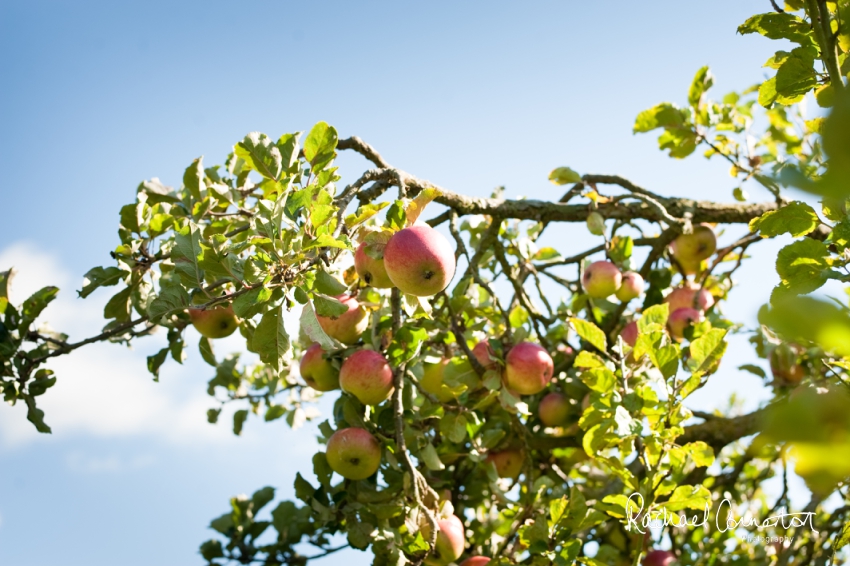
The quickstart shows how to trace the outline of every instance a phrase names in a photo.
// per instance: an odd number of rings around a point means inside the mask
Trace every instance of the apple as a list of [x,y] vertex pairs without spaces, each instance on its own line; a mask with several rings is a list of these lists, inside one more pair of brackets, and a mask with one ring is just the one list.
[[302,377],[309,386],[318,391],[331,391],[339,388],[339,370],[335,368],[331,362],[324,357],[324,352],[319,344],[313,344],[305,352],[300,363],[300,373]]
[[488,557],[480,556],[473,556],[468,558],[459,565],[462,566],[485,566],[492,560]]
[[714,298],[709,292],[697,285],[691,283],[687,283],[681,287],[674,289],[665,297],[664,302],[669,305],[669,312],[671,313],[681,308],[693,308],[702,311],[709,310],[714,304]]
[[485,340],[477,343],[471,351],[473,355],[484,368],[485,370],[498,369],[500,364],[494,359],[495,355],[488,341]]
[[392,281],[388,278],[383,259],[374,259],[365,252],[366,244],[361,242],[354,255],[354,263],[356,271],[359,276],[366,284],[376,288],[384,289],[393,287]]
[[450,401],[454,398],[449,389],[443,388],[444,370],[450,359],[444,359],[435,364],[427,363],[423,364],[423,376],[419,382],[420,387],[426,392],[437,397],[439,401],[445,403]]
[[554,392],[546,395],[540,402],[538,408],[538,413],[541,421],[545,426],[550,427],[560,426],[566,423],[569,417],[570,411],[570,406],[569,399],[561,393]]
[[328,441],[326,451],[327,460],[331,469],[343,477],[350,480],[364,480],[377,472],[381,461],[381,447],[373,435],[363,428],[345,428],[335,432]]
[[800,383],[805,375],[805,369],[800,363],[800,348],[795,345],[791,345],[783,343],[771,351],[769,358],[771,372],[776,380],[785,385],[796,385]]
[[[437,521],[437,528],[436,545],[426,562],[435,566],[444,566],[455,561],[462,555],[466,544],[464,524],[456,515],[452,515],[447,518],[443,519]],[[431,534],[431,529],[430,524],[426,521],[422,527],[422,534],[426,541],[430,540]]]
[[674,240],[670,247],[673,257],[688,275],[697,272],[702,261],[708,258],[715,252],[717,244],[716,237],[712,228],[707,224],[695,225],[692,234],[681,234]]
[[366,405],[377,405],[389,398],[393,388],[393,372],[384,356],[374,350],[360,350],[347,357],[340,368],[339,382],[342,390],[354,396],[362,403]]
[[638,325],[636,321],[631,321],[624,326],[620,333],[620,335],[625,343],[631,347],[634,348],[639,335],[639,330]]
[[584,290],[590,297],[600,299],[605,298],[616,292],[620,288],[622,281],[622,275],[619,269],[612,263],[608,261],[597,261],[589,265],[584,272],[581,279]]
[[628,302],[638,297],[643,293],[644,287],[644,279],[639,273],[632,271],[628,271],[622,274],[622,280],[621,285],[616,292],[616,297],[622,302]]
[[643,562],[643,566],[670,566],[676,562],[676,557],[672,552],[661,550],[654,550],[649,552],[648,552]]
[[348,307],[348,310],[338,317],[334,318],[317,315],[318,322],[327,335],[345,344],[350,345],[356,343],[369,325],[369,319],[368,312],[359,303],[355,297],[344,295],[334,297]]
[[493,463],[500,478],[516,480],[520,473],[525,459],[525,454],[523,450],[519,449],[508,449],[496,452],[491,452],[487,457],[485,461]]
[[384,250],[384,266],[391,282],[404,293],[419,296],[431,296],[445,289],[453,277],[456,266],[454,251],[446,238],[436,230],[426,224],[416,224],[396,232],[389,240]]
[[506,357],[506,365],[505,380],[508,388],[522,395],[532,395],[540,392],[548,385],[553,376],[554,366],[553,360],[546,350],[539,345],[528,342],[523,342],[511,348]]
[[684,337],[684,332],[689,326],[702,321],[702,313],[694,308],[687,307],[681,308],[674,311],[669,315],[667,325],[671,336],[677,341],[681,341]]
[[214,339],[227,337],[234,333],[238,326],[238,320],[234,313],[231,305],[225,306],[217,306],[205,309],[188,308],[188,314],[192,324],[201,335],[208,338]]

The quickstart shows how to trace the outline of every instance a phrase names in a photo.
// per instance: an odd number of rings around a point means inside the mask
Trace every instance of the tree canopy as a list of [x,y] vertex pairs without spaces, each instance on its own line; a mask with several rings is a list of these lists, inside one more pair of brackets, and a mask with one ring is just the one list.
[[[187,343],[189,325],[201,332],[197,353],[211,366],[209,423],[216,423],[224,405],[236,405],[231,427],[238,436],[248,418],[284,419],[294,428],[315,415],[310,407],[320,395],[334,395],[333,414],[320,417],[323,449],[313,456],[313,477],[295,477],[296,501],[278,501],[266,520],[259,513],[276,499],[271,486],[231,500],[229,510],[209,524],[217,534],[199,549],[209,564],[303,564],[347,546],[372,552],[375,564],[446,564],[483,557],[506,564],[817,564],[839,561],[850,531],[850,301],[817,292],[830,280],[850,289],[850,90],[850,1],[794,0],[746,20],[737,31],[791,44],[765,62],[772,76],[758,85],[714,99],[709,67],[699,69],[680,103],[663,102],[638,114],[632,130],[657,135],[659,149],[680,160],[697,153],[724,164],[740,183],[727,203],[664,196],[613,174],[581,174],[563,165],[548,176],[564,193],[558,201],[469,197],[399,170],[359,137],[342,138],[327,122],[276,138],[255,131],[234,145],[224,164],[210,166],[200,157],[187,166],[179,190],[152,179],[139,184],[134,202],[122,207],[113,264],[88,270],[79,297],[112,287],[102,333],[75,343],[40,320],[60,289],[46,286],[18,305],[8,301],[13,269],[0,274],[0,384],[5,402],[26,404],[28,420],[43,434],[52,431],[38,401],[57,381],[49,362],[93,342],[133,343],[161,330],[169,344],[146,361],[155,379],[168,359],[180,364],[196,345]],[[748,415],[690,410],[687,399],[712,379],[734,334],[745,335],[772,372],[744,364],[773,391],[773,400]],[[735,273],[764,239],[791,236],[775,260],[781,282],[764,301],[756,328],[747,327],[722,307],[736,286]],[[600,243],[577,254],[538,244],[549,225],[563,222],[584,224]],[[361,154],[370,167],[344,187],[334,161],[342,150]],[[238,331],[253,362],[214,351],[214,340]],[[805,508],[789,510],[788,475],[802,476],[813,495]],[[731,522],[751,516],[770,544],[747,537]],[[298,315],[301,333],[290,337],[284,321]],[[774,476],[782,479],[779,495],[764,486]],[[664,528],[645,528],[657,518],[674,517]],[[766,202],[751,202],[749,192],[771,195]],[[806,114],[807,98],[824,110]],[[813,196],[793,201],[791,188]]]

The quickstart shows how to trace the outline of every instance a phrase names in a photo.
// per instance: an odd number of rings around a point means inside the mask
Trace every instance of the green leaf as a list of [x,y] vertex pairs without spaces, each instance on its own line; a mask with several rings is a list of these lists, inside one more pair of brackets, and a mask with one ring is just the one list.
[[345,219],[345,225],[349,230],[371,218],[391,203],[387,202],[382,202],[380,203],[369,203],[359,206],[355,214],[348,215]]
[[147,357],[147,367],[149,372],[154,375],[156,382],[159,378],[159,370],[166,358],[169,352],[169,348],[163,348],[155,354]]
[[691,457],[697,467],[707,467],[712,465],[715,460],[714,450],[702,441],[695,441],[682,446]]
[[759,88],[758,103],[765,108],[770,108],[777,98],[776,83],[776,77],[774,76],[762,83]]
[[233,431],[236,436],[241,435],[242,430],[244,424],[247,419],[248,415],[248,410],[242,409],[235,412],[233,418]]
[[340,343],[327,335],[318,322],[312,302],[308,302],[304,305],[300,319],[300,324],[302,329],[312,341],[321,345],[324,350],[329,351],[335,350],[341,347]]
[[405,211],[405,205],[403,201],[397,199],[390,207],[387,211],[386,216],[387,225],[391,230],[395,231],[403,229],[407,223],[407,219]]
[[850,522],[844,523],[844,525],[834,544],[834,551],[839,551],[850,543]]
[[287,411],[285,406],[281,405],[269,405],[264,416],[264,422],[270,422],[276,420],[284,416]]
[[701,510],[705,509],[705,506],[711,502],[711,494],[705,486],[701,485],[695,486],[683,486],[677,487],[667,502],[662,505],[670,512],[680,511],[686,509]]
[[550,181],[558,185],[562,185],[570,183],[578,183],[582,181],[582,179],[580,175],[569,167],[558,167],[550,172],[549,177]]
[[529,319],[529,315],[526,309],[519,305],[512,309],[509,315],[509,322],[513,328],[518,328],[524,325]]
[[190,223],[175,233],[175,245],[172,251],[172,259],[175,265],[175,270],[186,288],[203,288],[204,276],[199,263],[204,257],[201,241],[200,229],[195,223]]
[[348,307],[336,298],[326,296],[319,294],[314,294],[314,303],[317,315],[324,317],[336,318],[344,314],[348,311]]
[[749,225],[751,232],[760,232],[762,237],[768,238],[787,233],[795,237],[803,236],[813,231],[820,223],[817,214],[811,206],[801,201],[794,201],[775,211],[769,211],[763,215],[752,220]]
[[131,287],[126,287],[110,298],[104,308],[104,317],[108,319],[113,318],[118,322],[126,322],[130,320],[131,308]]
[[684,112],[674,105],[669,103],[663,103],[651,108],[643,111],[637,116],[636,121],[633,127],[633,133],[645,133],[660,127],[667,128],[680,128],[685,124],[686,120]]
[[270,502],[274,499],[275,491],[274,487],[266,486],[254,492],[251,498],[253,506],[253,512],[255,515]]
[[282,173],[282,156],[280,150],[267,135],[258,132],[251,132],[233,148],[237,156],[245,161],[246,166],[256,171],[262,176],[277,181]]
[[259,354],[261,361],[269,365],[277,371],[281,371],[289,360],[291,345],[289,336],[286,331],[284,323],[283,304],[277,308],[264,314],[254,333],[252,341],[252,349]]
[[756,365],[752,364],[744,364],[738,367],[739,371],[740,370],[746,371],[755,375],[759,377],[766,378],[766,374],[764,370],[760,367]]
[[603,393],[608,393],[612,391],[617,383],[617,379],[613,372],[605,367],[600,367],[587,370],[580,374],[580,379],[591,389]]
[[304,154],[305,158],[313,167],[313,171],[315,172],[323,168],[332,161],[335,156],[335,152],[338,141],[338,135],[336,129],[325,122],[321,121],[314,125],[304,142]]
[[786,105],[798,102],[810,91],[818,85],[817,73],[814,67],[816,51],[812,48],[795,48],[792,53],[782,64],[777,71],[775,85],[778,102]]
[[205,177],[203,166],[203,157],[201,156],[193,161],[191,165],[184,171],[183,180],[184,185],[194,200],[198,201],[202,200],[201,190],[206,188],[204,179]]
[[419,193],[416,197],[409,202],[405,208],[405,214],[407,222],[407,225],[413,225],[417,220],[428,204],[441,195],[441,192],[435,188],[426,188]]
[[703,94],[713,85],[713,77],[707,65],[698,70],[689,89],[688,98],[689,104],[693,107],[698,107]]
[[650,351],[650,358],[665,378],[669,378],[675,375],[678,371],[680,356],[680,350],[678,346],[674,344],[670,344],[657,349],[654,353]]
[[656,325],[660,327],[666,326],[669,315],[669,306],[666,302],[660,304],[654,305],[644,310],[641,318],[637,321],[639,332],[642,333],[652,330],[652,327]]
[[316,270],[315,288],[321,293],[332,296],[340,295],[346,291],[348,287],[337,279],[322,269]]
[[782,248],[777,255],[776,269],[784,284],[787,291],[797,294],[807,294],[819,288],[826,282],[829,267],[827,260],[829,253],[827,246],[822,242],[809,238],[804,238]]
[[29,327],[38,317],[41,313],[56,297],[60,288],[53,286],[47,286],[37,291],[25,300],[21,308],[22,319],[19,327],[22,333],[26,331]]
[[447,437],[452,443],[460,443],[464,441],[467,435],[467,421],[463,414],[450,413],[446,413],[439,424],[441,433]]
[[724,340],[727,333],[726,329],[713,328],[690,343],[690,357],[688,363],[693,369],[696,372],[706,373],[716,366],[720,361],[725,352],[728,345]]
[[250,318],[261,312],[264,308],[265,303],[271,299],[273,293],[272,289],[262,286],[251,290],[237,297],[233,302],[233,310],[237,317],[244,318]]
[[697,134],[692,129],[686,128],[681,128],[677,129],[668,129],[658,137],[659,149],[668,151],[670,157],[681,159],[687,157],[695,151],[698,141]]
[[605,361],[597,355],[586,350],[581,350],[577,356],[573,363],[574,366],[580,368],[590,368],[605,367]]
[[786,39],[802,45],[814,45],[811,26],[801,18],[788,13],[766,13],[757,15],[751,17],[738,27],[738,33],[744,35],[754,33],[758,33],[771,39]]
[[111,266],[106,268],[102,267],[96,267],[89,270],[84,277],[82,290],[78,291],[78,297],[85,298],[91,294],[94,290],[100,287],[111,286],[115,285],[130,273]]
[[570,322],[578,335],[587,342],[603,352],[607,351],[607,340],[603,331],[594,324],[588,321],[574,317],[571,317]]
[[338,240],[331,235],[326,233],[318,235],[313,241],[303,247],[301,251],[305,251],[320,247],[329,247],[341,249],[349,249],[349,244],[344,240]]
[[52,433],[51,429],[44,421],[44,412],[36,407],[36,402],[33,396],[29,395],[23,395],[23,397],[27,406],[27,418],[36,428],[38,432],[47,434]]
[[218,365],[214,354],[212,344],[209,338],[205,337],[201,337],[199,344],[199,349],[202,358],[205,362],[214,367]]
[[425,464],[428,469],[433,471],[437,471],[445,469],[445,466],[440,459],[436,450],[432,444],[428,443],[420,452],[420,458]]
[[147,313],[151,321],[156,321],[165,314],[174,312],[186,309],[190,305],[191,301],[190,297],[183,287],[174,282],[169,283],[169,279],[163,278],[159,295],[154,299],[148,307]]

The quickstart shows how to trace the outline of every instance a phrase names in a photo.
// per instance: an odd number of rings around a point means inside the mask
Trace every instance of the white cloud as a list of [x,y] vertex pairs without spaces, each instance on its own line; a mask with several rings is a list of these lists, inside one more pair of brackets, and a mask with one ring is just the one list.
[[144,468],[151,466],[155,461],[154,455],[140,455],[130,458],[126,458],[114,454],[107,456],[90,456],[78,451],[68,453],[66,460],[67,467],[73,471],[89,474],[123,472],[128,470]]
[[[161,371],[161,382],[155,383],[146,368],[146,356],[164,344],[164,333],[140,341],[140,351],[109,343],[92,344],[49,362],[47,366],[56,372],[57,384],[39,398],[39,407],[45,411],[45,420],[53,429],[52,440],[73,435],[103,437],[148,436],[180,444],[236,441],[227,423],[228,414],[223,412],[220,425],[209,425],[206,420],[206,410],[216,404],[205,392],[207,382],[214,370],[200,361],[196,348],[197,337],[192,330],[188,337],[190,358],[183,367],[169,359]],[[60,285],[61,291],[57,300],[46,309],[42,316],[54,329],[68,333],[73,341],[98,333],[103,325],[102,307],[110,295],[106,289],[84,300],[77,298],[75,291],[81,286],[82,277],[73,278],[57,257],[29,243],[16,243],[0,251],[0,271],[15,265],[18,274],[13,282],[12,302],[19,302],[44,285]],[[38,441],[51,442],[51,436],[38,434],[25,417],[26,409],[20,404],[14,407],[0,407],[0,446],[12,447]],[[217,342],[219,355],[240,348],[238,337]],[[241,442],[250,441],[252,434],[250,428],[244,432]]]

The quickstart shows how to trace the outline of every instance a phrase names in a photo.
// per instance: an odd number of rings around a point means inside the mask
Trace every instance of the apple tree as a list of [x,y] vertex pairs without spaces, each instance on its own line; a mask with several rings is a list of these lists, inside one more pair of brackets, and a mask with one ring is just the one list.
[[[737,31],[791,43],[766,62],[771,77],[751,88],[713,99],[710,69],[698,70],[681,104],[661,103],[638,114],[633,131],[658,133],[659,148],[678,160],[698,152],[723,164],[739,182],[730,204],[663,196],[616,175],[584,174],[559,166],[548,177],[563,193],[549,201],[467,197],[388,164],[375,148],[357,137],[342,138],[325,122],[276,138],[253,132],[235,144],[221,166],[196,159],[187,167],[179,190],[153,180],[140,183],[134,202],[122,207],[113,263],[86,272],[79,297],[114,290],[103,312],[107,322],[100,334],[77,342],[37,321],[59,290],[48,286],[18,305],[7,301],[13,270],[0,273],[0,386],[8,404],[25,403],[29,420],[41,432],[51,432],[38,401],[57,381],[49,362],[93,342],[133,343],[159,331],[169,343],[146,361],[155,379],[164,363],[197,353],[211,366],[209,423],[216,423],[225,405],[234,405],[232,429],[238,436],[247,420],[285,420],[294,428],[316,415],[311,406],[321,394],[334,396],[333,412],[319,423],[324,448],[313,456],[313,476],[295,478],[296,501],[278,501],[271,486],[230,500],[229,510],[209,524],[216,534],[199,549],[209,564],[301,564],[348,546],[373,553],[375,564],[638,564],[827,564],[850,539],[850,312],[847,297],[827,298],[817,290],[850,282],[850,95],[843,76],[850,74],[850,1],[790,0],[744,22]],[[771,373],[752,363],[736,369],[757,374],[774,393],[771,402],[749,414],[689,410],[689,398],[715,375],[734,334],[748,335],[755,357],[765,359]],[[775,258],[780,283],[764,301],[756,328],[748,327],[722,308],[736,286],[735,273],[763,240],[783,235],[790,241]],[[545,235],[561,222],[582,224],[599,243],[587,249],[547,244]],[[725,522],[748,514],[763,523],[759,536],[795,538],[779,545],[753,542]],[[369,166],[344,187],[334,160],[340,151],[359,153]],[[708,523],[645,529],[643,520],[661,514],[698,516],[708,509]],[[788,477],[796,472],[813,493],[805,508],[789,510]],[[214,340],[238,332],[252,357],[216,352]],[[807,524],[764,521],[784,511],[810,517]],[[801,104],[810,93],[823,110],[808,118]],[[298,316],[301,333],[290,337],[284,321]],[[765,488],[770,478],[781,478],[781,494]],[[789,186],[810,196],[792,200]],[[764,202],[751,202],[748,192],[767,196]],[[202,336],[190,345],[189,325]]]

